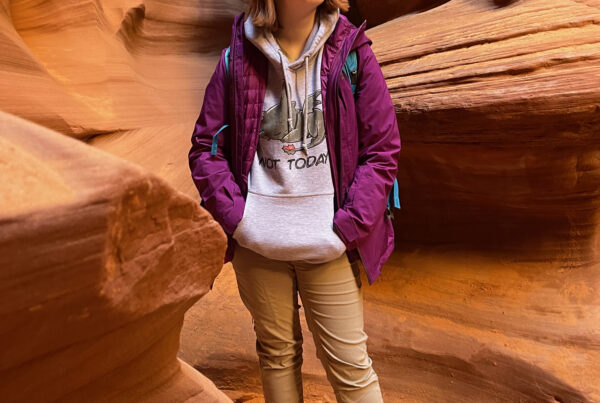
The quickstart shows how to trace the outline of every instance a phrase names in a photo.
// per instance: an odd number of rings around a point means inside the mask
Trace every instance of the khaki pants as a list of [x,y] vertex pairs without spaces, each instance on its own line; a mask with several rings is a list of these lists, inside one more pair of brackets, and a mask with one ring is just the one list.
[[303,401],[301,369],[302,361],[302,337],[298,309],[298,291],[304,306],[306,318],[317,348],[317,354],[323,365],[338,402],[362,402],[375,403],[383,401],[377,375],[372,368],[372,362],[367,352],[366,345],[367,336],[363,329],[363,307],[361,282],[358,267],[350,264],[345,252],[338,258],[326,263],[314,264],[291,261],[272,260],[237,244],[232,262],[241,299],[253,318],[264,395],[267,403],[290,403]]

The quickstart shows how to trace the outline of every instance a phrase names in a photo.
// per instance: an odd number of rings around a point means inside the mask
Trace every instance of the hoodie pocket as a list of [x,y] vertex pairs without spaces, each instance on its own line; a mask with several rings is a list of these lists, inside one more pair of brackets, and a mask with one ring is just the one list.
[[239,240],[239,235],[242,230],[243,223],[244,219],[244,216],[242,216],[242,217],[238,223],[237,224],[232,235],[233,238],[237,240]]

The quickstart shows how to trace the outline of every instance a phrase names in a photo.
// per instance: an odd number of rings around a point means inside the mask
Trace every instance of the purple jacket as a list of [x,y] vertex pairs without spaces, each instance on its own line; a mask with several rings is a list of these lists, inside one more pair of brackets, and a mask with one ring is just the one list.
[[[393,104],[382,72],[370,46],[372,42],[365,34],[365,22],[358,28],[349,22],[345,16],[340,15],[337,25],[324,46],[321,70],[321,85],[326,136],[335,192],[333,228],[347,247],[346,253],[351,263],[360,258],[370,285],[378,278],[382,266],[394,250],[394,231],[391,218],[386,215],[387,198],[397,173],[401,142]],[[202,204],[222,227],[229,238],[224,263],[232,261],[236,240],[231,236],[244,213],[248,176],[258,143],[269,60],[245,38],[243,29],[244,13],[234,19],[230,49],[229,78],[226,72],[224,50],[205,91],[204,101],[192,135],[192,146],[189,152],[189,164],[193,179],[202,199]],[[358,78],[355,102],[350,83],[342,68],[347,55],[352,49],[356,49],[358,58]],[[217,134],[217,153],[211,156],[212,137],[226,124],[230,125]]]

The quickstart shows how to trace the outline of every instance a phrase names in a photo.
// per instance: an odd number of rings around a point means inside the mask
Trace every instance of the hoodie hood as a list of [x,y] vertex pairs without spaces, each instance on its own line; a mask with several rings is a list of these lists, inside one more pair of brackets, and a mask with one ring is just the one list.
[[[283,59],[286,63],[287,67],[291,69],[296,69],[304,65],[306,58],[313,58],[323,46],[331,34],[334,30],[339,18],[339,9],[333,13],[328,13],[323,10],[316,14],[315,18],[315,22],[300,56],[297,60],[290,62],[283,54]],[[282,52],[279,45],[270,30],[265,30],[254,26],[250,18],[246,17],[244,24],[244,31],[246,38],[258,48],[268,58],[270,62],[277,66],[281,66]]]
[[[322,50],[325,43],[334,30],[339,18],[339,8],[333,13],[328,13],[321,9],[316,15],[313,27],[308,37],[303,50],[297,60],[290,62],[281,49],[277,41],[274,37],[271,31],[259,28],[254,25],[248,16],[244,22],[244,33],[248,40],[258,48],[282,75],[285,85],[288,114],[288,132],[293,131],[291,85],[292,79],[291,77],[292,71],[304,67],[305,69],[305,77],[308,76],[309,62],[313,57],[317,57]],[[302,110],[304,126],[301,148],[307,153],[306,138],[308,120],[307,115],[309,112],[306,107]],[[305,80],[305,100],[304,105],[309,105],[308,94],[308,80]]]

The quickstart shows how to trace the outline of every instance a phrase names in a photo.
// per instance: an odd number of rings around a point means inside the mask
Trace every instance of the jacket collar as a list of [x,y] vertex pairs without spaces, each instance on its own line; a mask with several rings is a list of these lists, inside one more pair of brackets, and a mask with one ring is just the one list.
[[371,43],[370,39],[365,35],[366,20],[358,27],[352,24],[344,15],[340,15],[335,29],[326,42],[323,56],[321,76],[327,76],[332,68],[339,54],[344,52],[343,58],[338,59],[343,61],[338,63],[339,71],[348,53],[353,49],[357,48],[365,43]]

